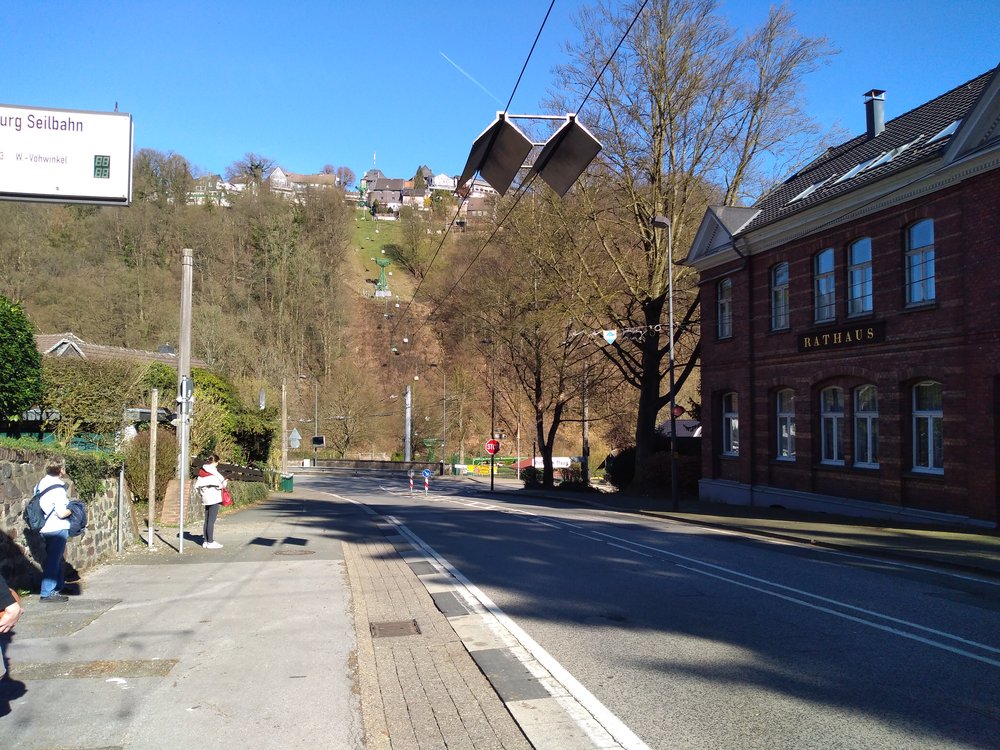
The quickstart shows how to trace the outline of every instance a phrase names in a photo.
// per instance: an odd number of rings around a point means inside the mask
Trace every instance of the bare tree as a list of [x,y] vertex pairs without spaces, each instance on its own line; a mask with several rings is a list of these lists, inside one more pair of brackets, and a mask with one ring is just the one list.
[[355,182],[355,174],[349,167],[343,166],[338,166],[334,171],[338,180],[338,184],[346,190],[351,189]]
[[[687,248],[709,202],[737,205],[751,192],[759,190],[773,165],[787,162],[819,140],[818,128],[803,112],[800,81],[832,52],[825,38],[804,37],[794,28],[792,13],[785,7],[774,7],[763,26],[742,38],[723,21],[713,0],[652,0],[612,59],[612,52],[641,5],[637,0],[622,7],[606,2],[582,10],[578,18],[582,41],[568,47],[570,62],[557,70],[561,96],[552,99],[560,111],[575,110],[594,84],[583,117],[605,148],[579,191],[584,223],[574,211],[568,233],[577,262],[593,271],[576,291],[597,326],[633,331],[605,350],[640,394],[636,430],[636,483],[644,484],[644,468],[652,452],[657,414],[672,398],[662,387],[671,332],[663,330],[670,275],[675,274],[678,325],[672,333],[679,345],[696,323],[696,292],[685,268],[669,265],[668,231],[652,226],[654,216],[667,217],[675,249]],[[680,365],[683,372],[694,367],[698,347],[690,345],[690,357]],[[604,61],[612,60],[605,74],[599,77]]]
[[247,152],[243,157],[227,167],[225,173],[226,179],[230,181],[242,182],[248,185],[261,185],[266,175],[277,165],[274,159],[251,152]]

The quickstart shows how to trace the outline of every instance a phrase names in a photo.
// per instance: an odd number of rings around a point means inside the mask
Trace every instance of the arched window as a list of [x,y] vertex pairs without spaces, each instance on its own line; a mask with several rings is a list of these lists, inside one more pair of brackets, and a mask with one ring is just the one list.
[[864,385],[854,390],[854,464],[859,467],[866,468],[877,468],[879,464],[879,431],[878,392],[875,385]]
[[771,277],[771,326],[772,330],[788,329],[790,325],[789,312],[789,267],[787,262],[780,262],[773,267]]
[[730,338],[733,334],[732,305],[732,280],[727,278],[719,282],[718,286],[717,309],[718,316],[717,323],[717,334],[719,339]]
[[784,389],[776,392],[776,422],[777,444],[776,458],[783,460],[795,460],[795,450],[794,391],[790,389]]
[[724,395],[722,399],[722,453],[726,455],[735,456],[739,455],[739,428],[738,393],[732,392]]
[[814,318],[816,322],[820,322],[834,320],[836,316],[836,302],[834,268],[834,252],[832,248],[828,248],[816,254],[814,258]]
[[928,219],[917,222],[908,228],[906,236],[906,255],[905,259],[906,277],[906,304],[911,305],[923,304],[934,301],[936,296],[935,283],[935,257],[933,220]]
[[844,461],[843,441],[844,437],[844,406],[843,389],[836,387],[831,387],[823,390],[820,394],[821,436],[821,459],[822,463],[842,465]]
[[870,238],[864,237],[850,244],[849,251],[848,286],[848,311],[850,315],[857,315],[871,312],[873,308],[872,289],[872,251]]
[[925,381],[913,386],[912,394],[913,471],[918,472],[943,474],[943,409],[942,384],[932,381]]

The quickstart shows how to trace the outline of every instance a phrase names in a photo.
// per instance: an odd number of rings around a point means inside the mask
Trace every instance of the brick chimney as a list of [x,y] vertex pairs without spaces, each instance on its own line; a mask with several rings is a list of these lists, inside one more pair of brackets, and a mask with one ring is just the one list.
[[864,94],[865,98],[866,112],[867,135],[869,139],[877,136],[884,131],[885,127],[884,109],[885,97],[885,90],[872,89]]

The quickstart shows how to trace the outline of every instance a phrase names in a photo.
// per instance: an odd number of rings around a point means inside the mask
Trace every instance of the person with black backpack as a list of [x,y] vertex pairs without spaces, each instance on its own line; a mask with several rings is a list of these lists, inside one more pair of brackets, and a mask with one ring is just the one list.
[[52,457],[47,464],[46,473],[35,487],[34,493],[40,496],[41,509],[45,516],[45,522],[39,531],[45,542],[46,553],[42,574],[40,602],[67,602],[69,597],[60,592],[64,584],[63,558],[69,534],[71,512],[68,508],[67,480],[64,458]]

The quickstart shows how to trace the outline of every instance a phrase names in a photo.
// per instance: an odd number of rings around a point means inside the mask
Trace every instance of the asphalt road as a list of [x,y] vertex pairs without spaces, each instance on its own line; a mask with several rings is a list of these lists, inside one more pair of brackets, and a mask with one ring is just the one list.
[[498,608],[531,647],[540,650],[557,665],[554,675],[579,684],[598,707],[622,722],[650,748],[997,748],[1000,744],[1000,582],[635,516],[535,500],[491,499],[464,482],[435,481],[431,493],[410,495],[403,480],[301,477],[295,479],[392,518],[465,579],[478,596]]

